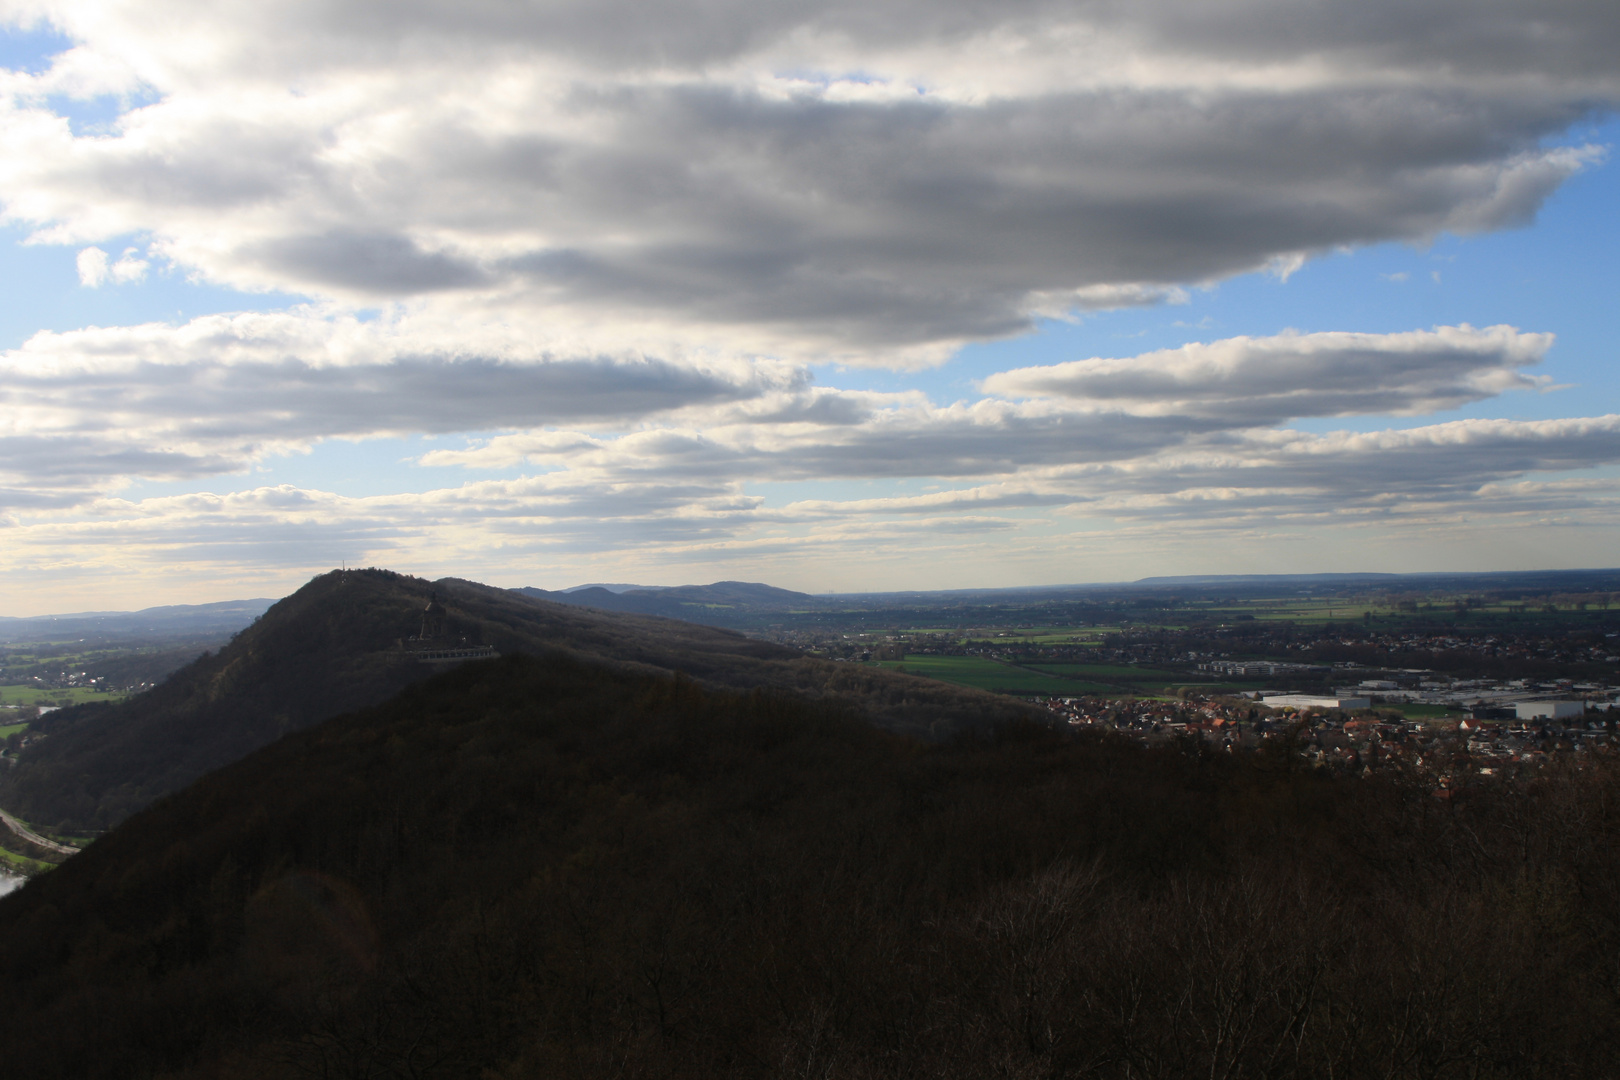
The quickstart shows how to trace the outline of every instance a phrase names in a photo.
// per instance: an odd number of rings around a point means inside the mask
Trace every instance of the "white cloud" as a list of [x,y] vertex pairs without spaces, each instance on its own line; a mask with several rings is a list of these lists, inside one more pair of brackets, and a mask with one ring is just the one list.
[[139,257],[136,249],[128,247],[116,263],[111,266],[110,271],[113,280],[120,284],[133,283],[143,280],[150,265],[148,261]]
[[127,248],[117,262],[110,263],[108,253],[94,246],[81,250],[76,257],[76,266],[81,285],[91,288],[98,288],[109,280],[119,284],[135,283],[143,280],[150,265],[148,261],[140,258],[137,249]]
[[91,288],[97,288],[106,281],[109,275],[109,264],[106,252],[96,247],[89,247],[80,251],[76,258],[77,271],[81,285]]

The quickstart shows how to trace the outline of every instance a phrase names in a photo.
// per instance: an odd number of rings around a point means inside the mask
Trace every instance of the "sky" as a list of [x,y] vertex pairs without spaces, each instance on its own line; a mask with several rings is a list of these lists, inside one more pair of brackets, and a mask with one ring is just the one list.
[[279,595],[340,564],[554,589],[591,581],[673,584],[742,578],[811,592],[1023,586],[1186,574],[1575,568],[1620,565],[1620,304],[1620,13],[1609,0],[1334,0],[866,1],[828,0],[287,0],[0,0],[0,615],[25,615]]

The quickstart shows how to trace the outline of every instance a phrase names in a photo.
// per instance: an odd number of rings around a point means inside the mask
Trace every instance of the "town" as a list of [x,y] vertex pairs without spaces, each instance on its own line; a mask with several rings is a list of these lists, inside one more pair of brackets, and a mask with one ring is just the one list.
[[893,624],[780,628],[773,638],[835,661],[879,665],[1024,698],[1069,729],[1215,753],[1280,749],[1304,765],[1346,773],[1403,772],[1443,793],[1482,779],[1516,777],[1561,760],[1620,750],[1614,727],[1620,716],[1620,620],[1611,614],[1609,593],[1514,597],[1324,598],[1316,603],[1254,597],[1199,609],[1174,598],[1161,599],[1155,612],[1143,597],[1088,610],[1046,606],[979,608],[914,613],[911,629],[903,612],[890,612]]
[[1493,700],[1519,696],[1512,711],[1497,705],[1477,708],[1458,719],[1413,719],[1364,698],[1316,699],[1290,694],[1219,696],[1189,694],[1182,700],[1089,697],[1043,699],[1040,704],[1075,730],[1118,733],[1143,744],[1181,743],[1193,748],[1224,752],[1275,747],[1312,766],[1353,773],[1376,770],[1400,770],[1432,783],[1439,792],[1448,792],[1474,776],[1518,776],[1558,758],[1613,751],[1617,720],[1616,687],[1589,688],[1594,697],[1566,701],[1546,695],[1571,693],[1572,686],[1489,687]]

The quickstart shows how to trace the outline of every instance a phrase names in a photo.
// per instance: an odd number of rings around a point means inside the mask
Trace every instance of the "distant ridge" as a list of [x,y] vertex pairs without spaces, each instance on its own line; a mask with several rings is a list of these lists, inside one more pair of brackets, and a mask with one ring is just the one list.
[[731,626],[737,622],[737,616],[765,612],[813,609],[824,605],[825,599],[760,583],[723,581],[710,584],[666,587],[599,585],[580,586],[554,592],[531,587],[518,588],[511,591],[531,598],[606,611],[652,615],[717,626]]
[[863,610],[942,609],[977,604],[1117,604],[1183,590],[1220,590],[1223,594],[1258,596],[1273,590],[1415,590],[1464,587],[1503,590],[1620,589],[1620,569],[1420,572],[1413,573],[1341,572],[1294,574],[1175,575],[1151,576],[1128,582],[1105,582],[983,588],[854,592],[813,595],[758,583],[723,581],[707,585],[663,586],[585,585],[555,592],[529,587],[511,590],[524,596],[605,611],[656,615],[714,626],[752,630],[770,628],[772,615],[814,616]]
[[104,611],[24,617],[0,616],[0,641],[26,640],[44,635],[57,636],[89,635],[106,636],[149,634],[176,636],[199,634],[229,634],[247,627],[277,601],[268,597],[193,605],[166,605],[131,611]]
[[1266,583],[1285,584],[1296,583],[1327,584],[1341,582],[1383,581],[1409,577],[1426,577],[1434,575],[1406,575],[1394,573],[1358,572],[1354,573],[1273,574],[1161,576],[1141,578],[1131,583],[1138,585],[1182,585],[1252,583]]
[[1160,576],[1138,579],[1130,585],[1147,587],[1215,585],[1257,585],[1410,584],[1416,586],[1426,583],[1455,582],[1475,582],[1500,587],[1548,586],[1590,584],[1596,580],[1620,578],[1620,568],[1595,568],[1591,569],[1516,571],[1436,571],[1393,573],[1367,572],[1345,573]]

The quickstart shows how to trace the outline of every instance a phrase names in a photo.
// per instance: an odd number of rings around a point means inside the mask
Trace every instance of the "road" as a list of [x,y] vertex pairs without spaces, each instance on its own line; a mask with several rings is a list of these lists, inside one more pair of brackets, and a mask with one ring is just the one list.
[[34,844],[51,851],[69,855],[76,854],[80,849],[50,840],[36,833],[10,814],[0,809],[0,820],[16,834]]

